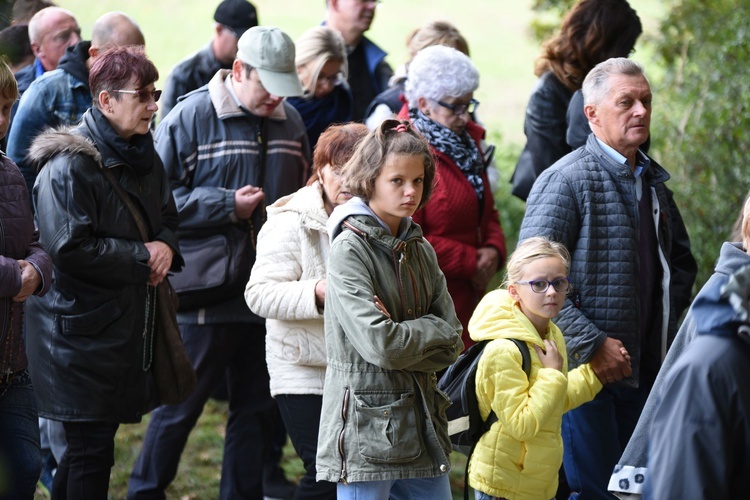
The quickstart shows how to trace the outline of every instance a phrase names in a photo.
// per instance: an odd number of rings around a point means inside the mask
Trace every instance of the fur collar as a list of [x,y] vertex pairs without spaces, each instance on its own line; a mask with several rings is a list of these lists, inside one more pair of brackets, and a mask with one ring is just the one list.
[[101,161],[101,155],[92,141],[77,133],[75,127],[63,127],[65,128],[50,129],[37,136],[32,143],[27,158],[35,170],[38,171],[53,157],[59,155],[65,155],[72,156],[82,154],[90,157],[96,162]]

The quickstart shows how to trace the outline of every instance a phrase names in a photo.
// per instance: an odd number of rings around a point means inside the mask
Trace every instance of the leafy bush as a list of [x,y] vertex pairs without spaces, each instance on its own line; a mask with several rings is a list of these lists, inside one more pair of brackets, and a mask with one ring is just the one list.
[[750,69],[747,63],[750,59],[750,4],[745,0],[682,0],[672,6],[670,13],[662,23],[661,36],[656,42],[656,47],[665,71],[661,81],[654,86],[654,108],[652,130],[654,156],[673,175],[670,183],[690,234],[693,251],[699,265],[698,288],[710,276],[722,242],[729,239],[732,226],[742,208],[744,198],[750,187]]

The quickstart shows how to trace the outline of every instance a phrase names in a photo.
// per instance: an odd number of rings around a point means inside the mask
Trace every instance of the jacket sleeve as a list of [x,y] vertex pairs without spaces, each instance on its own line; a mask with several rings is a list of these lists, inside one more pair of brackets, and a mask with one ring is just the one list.
[[[477,373],[477,391],[487,395],[491,403],[491,407],[510,436],[519,441],[526,441],[536,436],[550,417],[555,414],[566,395],[567,380],[564,374],[558,370],[549,368],[540,368],[537,372],[535,382],[530,386],[529,379],[523,370],[521,353],[513,343],[503,340],[494,341],[487,345],[480,360]],[[534,349],[530,349],[532,365],[540,363]]]
[[154,236],[154,240],[163,242],[169,246],[174,252],[170,271],[177,272],[183,268],[184,264],[184,260],[181,254],[177,234],[177,230],[179,223],[179,216],[173,195],[163,167],[159,162],[157,157],[158,168],[155,168],[154,175],[157,175],[157,180],[161,195],[161,227]]
[[145,283],[148,279],[151,270],[148,265],[149,253],[141,240],[118,238],[102,235],[98,223],[101,200],[111,192],[111,187],[94,162],[78,156],[57,155],[45,165],[40,174],[43,178],[38,182],[36,191],[37,219],[40,233],[45,235],[46,249],[59,271],[81,280],[109,288],[130,284]]
[[707,366],[695,356],[691,356],[688,362],[678,362],[668,377],[661,402],[655,411],[650,433],[648,469],[650,477],[645,488],[652,498],[729,498],[738,445],[735,441],[743,439],[733,432],[734,420],[741,417],[732,394],[736,394],[737,379],[730,380],[720,375],[715,367]]
[[450,208],[438,206],[434,203],[429,203],[414,214],[413,220],[422,227],[427,239],[434,249],[438,257],[441,270],[450,278],[470,279],[477,270],[477,248],[473,246],[456,240],[452,238],[436,235],[429,229],[437,224],[445,224],[446,219],[449,215]]
[[435,299],[428,314],[418,318],[399,322],[389,319],[376,306],[374,300],[375,285],[372,276],[367,270],[373,264],[361,250],[345,241],[339,241],[332,247],[329,259],[325,321],[334,321],[340,324],[352,346],[366,362],[386,369],[430,372],[445,368],[456,359],[463,346],[460,338],[461,328],[453,312],[450,323],[438,315],[444,313],[448,303],[447,289]]
[[670,295],[675,308],[675,313],[678,318],[690,306],[692,295],[692,290],[697,274],[697,263],[691,251],[689,236],[680,212],[674,201],[673,193],[667,187],[672,231],[672,249],[670,259],[670,270],[671,274],[670,289]]
[[50,97],[41,85],[32,83],[19,102],[17,111],[13,119],[13,126],[9,132],[7,155],[15,161],[24,177],[29,191],[31,194],[37,174],[35,170],[26,158],[33,139],[47,128],[59,125],[59,121],[52,109],[49,109]]
[[489,188],[489,183],[485,175],[485,184],[488,188],[485,192],[485,213],[483,217],[482,240],[481,247],[493,247],[497,249],[499,255],[498,266],[498,270],[502,269],[505,263],[507,255],[505,236],[500,221],[499,213],[495,207],[495,202],[494,197]]
[[589,364],[584,364],[568,372],[568,380],[566,404],[564,410],[566,412],[594,399],[597,393],[601,390],[603,386],[598,378]]
[[193,179],[198,161],[198,144],[196,127],[198,118],[192,109],[185,107],[180,114],[170,113],[157,128],[154,136],[155,148],[164,165],[180,217],[180,228],[184,230],[210,228],[237,222],[234,212],[234,190],[216,186],[194,186]]
[[531,96],[525,113],[524,132],[528,141],[520,156],[513,175],[512,181],[513,185],[512,193],[525,201],[539,175],[571,150],[566,141],[567,124],[566,119],[566,108],[558,109],[560,97],[555,94],[555,90],[549,85],[542,85]]
[[39,242],[39,232],[36,228],[33,234],[33,240],[29,246],[25,260],[34,266],[39,273],[42,283],[39,289],[34,294],[38,296],[43,296],[49,291],[52,281],[52,265],[50,257],[44,250],[42,246]]
[[[572,254],[576,247],[580,229],[580,211],[577,204],[575,191],[568,180],[554,169],[543,174],[536,182],[529,197],[519,236],[519,242],[534,236],[545,236],[554,241],[562,243]],[[554,322],[564,332],[569,360],[572,356],[577,363],[587,363],[596,351],[607,338],[607,334],[594,325],[573,303],[573,298],[568,296],[563,307]]]
[[301,279],[303,273],[301,254],[303,250],[300,235],[300,222],[297,215],[287,212],[276,216],[262,227],[258,237],[256,259],[245,292],[245,299],[251,311],[264,318],[287,320],[322,319],[322,314],[315,304],[315,287],[319,279]]

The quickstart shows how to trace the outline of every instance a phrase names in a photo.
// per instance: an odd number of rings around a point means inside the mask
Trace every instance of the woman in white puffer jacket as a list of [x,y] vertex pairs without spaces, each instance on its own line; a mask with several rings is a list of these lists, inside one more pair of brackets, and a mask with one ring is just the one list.
[[307,185],[295,193],[279,199],[267,208],[268,220],[259,233],[256,259],[245,293],[246,302],[254,313],[266,319],[266,358],[270,379],[270,389],[279,406],[280,412],[290,438],[307,472],[300,482],[297,494],[305,493],[336,496],[335,483],[315,481],[315,463],[326,360],[323,312],[329,239],[326,223],[333,208],[351,198],[341,182],[340,169],[350,158],[358,141],[368,133],[367,126],[351,123],[330,127],[321,135],[315,148],[312,175]]

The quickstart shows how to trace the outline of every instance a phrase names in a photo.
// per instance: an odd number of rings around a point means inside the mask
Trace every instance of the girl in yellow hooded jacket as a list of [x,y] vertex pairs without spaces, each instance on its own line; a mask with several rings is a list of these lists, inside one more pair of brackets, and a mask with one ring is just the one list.
[[[593,399],[603,386],[589,365],[585,364],[569,372],[563,334],[551,321],[559,312],[571,287],[568,277],[570,257],[564,245],[537,236],[523,241],[507,261],[507,290],[500,289],[487,293],[476,309],[469,324],[472,339],[478,341],[493,339],[484,349],[476,375],[476,389],[480,412],[485,420],[492,409],[499,418],[480,439],[470,459],[469,483],[475,491],[477,500],[503,499],[552,499],[556,492],[563,451],[561,424],[563,413]],[[509,339],[514,338],[526,342],[531,349],[531,371],[528,379],[522,368],[522,360],[520,350]]]

